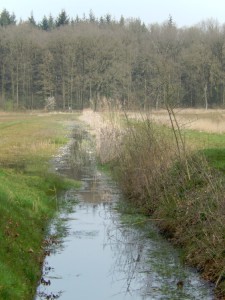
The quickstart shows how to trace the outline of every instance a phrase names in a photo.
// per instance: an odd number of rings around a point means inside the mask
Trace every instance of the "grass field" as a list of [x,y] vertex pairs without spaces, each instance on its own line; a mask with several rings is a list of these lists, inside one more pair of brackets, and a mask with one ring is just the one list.
[[[210,110],[196,109],[175,109],[174,111],[182,129],[192,129],[205,132],[212,133],[225,133],[225,110],[216,110],[208,109]],[[152,115],[153,119],[164,124],[169,124],[169,119],[167,111],[163,110],[153,111],[149,114]]]
[[191,148],[201,150],[205,155],[210,165],[220,170],[225,172],[225,111],[221,110],[211,110],[207,111],[203,110],[182,110],[177,112],[177,116],[181,129],[183,133],[184,139]]
[[53,174],[49,173],[49,159],[55,154],[60,146],[67,142],[66,136],[68,132],[67,125],[74,121],[77,116],[73,114],[38,114],[0,113],[0,246],[0,299],[33,299],[37,282],[41,274],[41,265],[43,260],[44,252],[42,245],[45,236],[47,232],[47,226],[50,219],[57,213],[57,206],[56,199],[58,191],[73,186],[78,186],[78,183],[62,179]]
[[[201,150],[205,155],[211,165],[221,170],[225,170],[225,110],[214,110],[192,109],[176,109],[174,111],[181,130],[184,141],[188,145],[189,149],[197,150]],[[139,120],[143,119],[148,118],[157,124],[162,128],[165,126],[170,126],[170,121],[167,110],[160,110],[158,111],[151,111],[147,114],[133,113],[128,113],[129,117]],[[165,127],[163,130],[167,130]]]

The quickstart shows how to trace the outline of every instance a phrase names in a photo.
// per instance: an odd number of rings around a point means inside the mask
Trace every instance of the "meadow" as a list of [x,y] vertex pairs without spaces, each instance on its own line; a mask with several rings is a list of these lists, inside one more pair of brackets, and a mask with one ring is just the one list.
[[41,276],[42,263],[45,255],[44,242],[48,232],[48,226],[49,222],[56,214],[58,209],[57,196],[59,192],[70,187],[76,187],[80,184],[76,182],[60,178],[55,174],[50,172],[50,158],[57,153],[58,148],[67,142],[68,125],[75,120],[77,115],[59,114],[2,113],[0,115],[0,219],[0,299],[33,299],[35,292],[37,283]]

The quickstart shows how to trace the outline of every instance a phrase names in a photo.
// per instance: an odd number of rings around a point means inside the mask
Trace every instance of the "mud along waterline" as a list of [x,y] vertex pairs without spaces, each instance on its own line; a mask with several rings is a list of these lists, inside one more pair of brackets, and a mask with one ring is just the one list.
[[65,203],[59,210],[59,216],[53,221],[50,229],[49,238],[46,243],[46,257],[43,269],[43,275],[37,290],[36,300],[40,299],[93,300],[102,300],[113,299],[117,300],[160,299],[214,299],[213,288],[207,283],[200,279],[196,272],[184,266],[180,261],[178,252],[158,234],[153,224],[147,222],[145,228],[139,228],[121,223],[121,217],[115,208],[117,203],[122,199],[121,193],[115,182],[108,176],[97,169],[93,142],[88,133],[78,124],[73,127],[73,133],[70,143],[64,147],[54,161],[54,166],[59,173],[82,181],[82,187],[79,191],[75,190],[68,190],[62,197],[61,201]]

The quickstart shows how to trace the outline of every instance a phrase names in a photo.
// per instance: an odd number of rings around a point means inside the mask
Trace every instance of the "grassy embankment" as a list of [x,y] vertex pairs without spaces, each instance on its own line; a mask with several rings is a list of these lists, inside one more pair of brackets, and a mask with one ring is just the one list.
[[0,113],[0,133],[1,137],[0,148],[0,255],[0,299],[33,299],[37,282],[41,275],[41,264],[43,260],[44,252],[42,245],[46,233],[48,222],[55,214],[57,210],[57,192],[63,189],[78,185],[78,183],[60,178],[49,172],[49,160],[52,155],[56,153],[58,147],[67,142],[66,133],[66,121],[74,119],[74,115],[50,115],[10,114]]
[[116,173],[129,202],[135,207],[135,211],[149,216],[167,237],[176,244],[182,247],[184,251],[184,259],[191,265],[197,267],[206,279],[213,281],[216,285],[217,296],[225,297],[225,190],[225,136],[221,134],[211,133],[189,130],[172,130],[167,126],[157,124],[147,117],[143,116],[137,120],[124,117],[121,126],[121,117],[117,117],[111,112],[110,119],[97,133],[97,143],[100,157],[103,163],[109,162]]

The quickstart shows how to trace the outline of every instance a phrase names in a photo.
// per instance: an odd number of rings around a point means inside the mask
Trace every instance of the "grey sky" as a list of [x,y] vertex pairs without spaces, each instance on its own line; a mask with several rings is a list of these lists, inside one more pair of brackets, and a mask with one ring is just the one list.
[[91,9],[97,17],[103,16],[108,13],[109,13],[118,20],[121,16],[139,18],[147,24],[158,22],[160,23],[166,20],[171,15],[178,26],[190,26],[200,22],[211,18],[216,19],[222,24],[225,23],[225,0],[32,0],[0,0],[0,9],[6,8],[10,13],[15,12],[17,19],[27,20],[33,10],[35,20],[40,21],[43,16],[51,13],[55,18],[63,8],[71,17],[75,17],[77,14],[81,17],[84,12],[87,16]]

